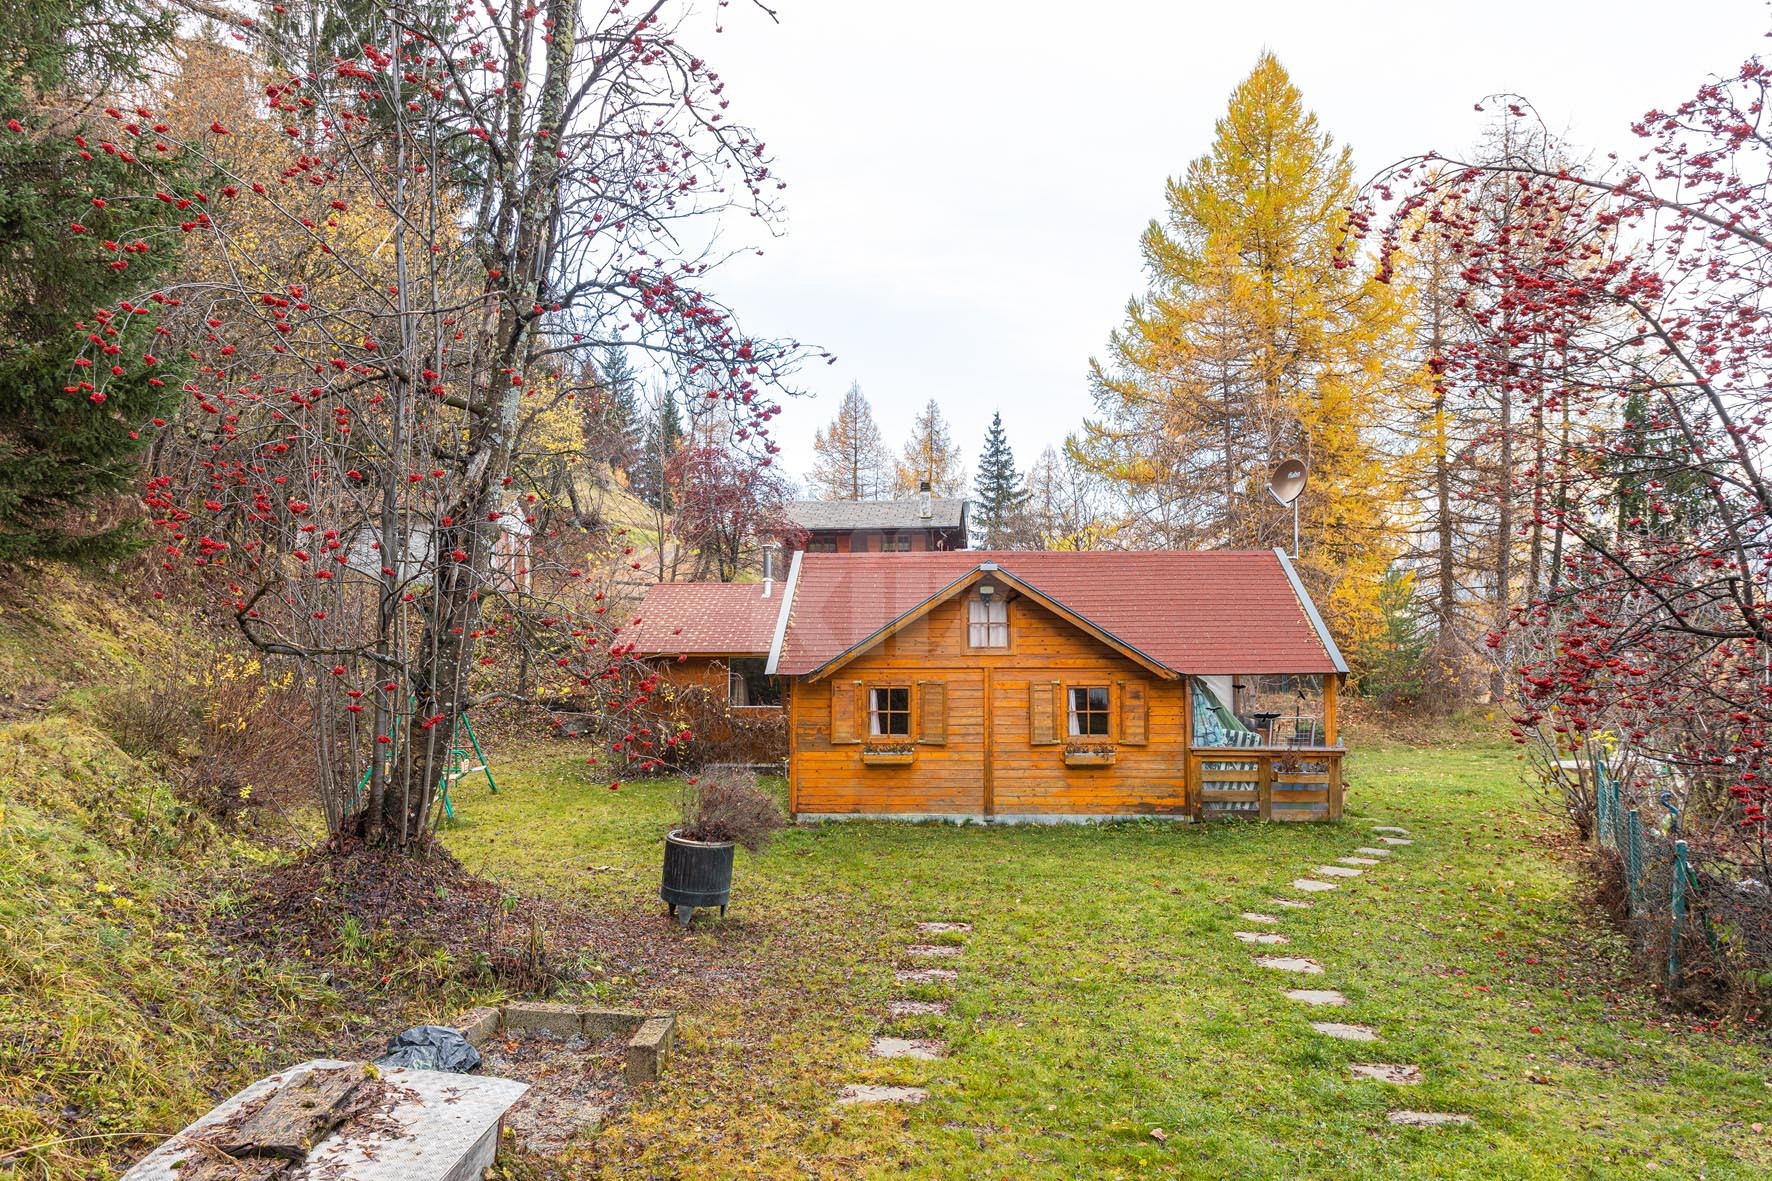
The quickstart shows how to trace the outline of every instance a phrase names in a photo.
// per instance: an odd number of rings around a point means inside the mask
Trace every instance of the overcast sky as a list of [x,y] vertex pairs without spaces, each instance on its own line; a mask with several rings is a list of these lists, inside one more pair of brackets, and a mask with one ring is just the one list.
[[1527,94],[1552,126],[1595,150],[1636,150],[1628,124],[1650,107],[1677,105],[1704,79],[1761,52],[1771,22],[1764,0],[1548,0],[1503,5],[1391,0],[1099,0],[1059,6],[1031,0],[772,0],[779,26],[745,0],[733,0],[717,38],[699,18],[691,42],[729,82],[730,115],[759,129],[790,186],[788,231],[759,257],[737,259],[713,285],[754,333],[795,336],[835,351],[838,363],[806,370],[813,398],[794,400],[777,421],[787,471],[803,479],[814,434],[850,382],[859,380],[894,451],[927,398],[939,400],[972,467],[992,412],[1000,408],[1021,468],[1075,428],[1089,408],[1085,371],[1143,282],[1136,243],[1147,221],[1161,212],[1164,182],[1207,149],[1231,91],[1266,47],[1276,53],[1325,130],[1352,148],[1361,179],[1394,158],[1432,148],[1452,152],[1474,142],[1483,120],[1472,103],[1497,90]]

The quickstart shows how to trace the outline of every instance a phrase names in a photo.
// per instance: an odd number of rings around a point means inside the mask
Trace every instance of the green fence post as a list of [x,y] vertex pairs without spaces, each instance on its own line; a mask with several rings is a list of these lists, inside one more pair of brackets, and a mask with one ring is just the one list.
[[1688,845],[1684,840],[1675,841],[1675,850],[1671,896],[1670,942],[1668,972],[1668,984],[1670,989],[1678,987],[1680,978],[1679,946],[1686,909],[1686,881],[1688,862]]
[[1610,796],[1610,788],[1603,759],[1596,754],[1593,760],[1596,808],[1595,831],[1596,846],[1601,848],[1605,846],[1611,821]]
[[1630,913],[1634,916],[1640,909],[1640,889],[1642,864],[1641,823],[1639,809],[1631,808],[1628,812],[1628,848],[1626,856],[1627,886]]

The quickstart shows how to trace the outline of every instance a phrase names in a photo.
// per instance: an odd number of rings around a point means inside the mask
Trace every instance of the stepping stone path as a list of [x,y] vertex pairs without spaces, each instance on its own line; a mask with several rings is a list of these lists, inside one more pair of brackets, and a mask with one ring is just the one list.
[[[869,1055],[874,1058],[937,1061],[947,1057],[948,1046],[940,1039],[876,1036],[870,1040]],[[843,1087],[837,1101],[841,1104],[920,1104],[928,1098],[928,1091],[923,1087],[849,1084]],[[947,1015],[949,1002],[896,998],[888,1002],[888,1012],[892,1018]],[[958,973],[949,967],[900,968],[894,971],[894,980],[902,984],[940,984],[956,981]],[[962,955],[963,947],[956,943],[918,943],[906,947],[905,955],[920,959],[956,959]],[[947,921],[923,921],[915,924],[919,935],[962,935],[972,932],[972,923]]]
[[926,968],[924,969],[903,969],[895,971],[894,978],[898,983],[942,983],[951,982],[958,978],[954,970],[939,968]]
[[1435,1128],[1455,1126],[1474,1126],[1477,1121],[1469,1115],[1437,1112],[1393,1111],[1387,1115],[1388,1122],[1394,1125],[1417,1128]]
[[1259,966],[1274,970],[1308,974],[1321,974],[1324,970],[1321,965],[1312,960],[1300,957],[1270,956],[1257,956],[1254,962]]
[[910,1086],[890,1086],[859,1084],[848,1084],[843,1087],[838,1102],[842,1104],[887,1103],[919,1104],[928,1098],[928,1092],[925,1088]]
[[[1347,879],[1362,876],[1366,867],[1377,866],[1393,854],[1392,846],[1412,845],[1405,828],[1386,825],[1372,828],[1377,835],[1375,845],[1356,848],[1354,855],[1337,858],[1337,864],[1319,866],[1310,872],[1318,876],[1293,880],[1290,888],[1307,894],[1338,890],[1337,883],[1320,879]],[[1419,1065],[1380,1063],[1350,1063],[1353,1078],[1399,1085],[1419,1084],[1423,1075]],[[1311,1029],[1322,1036],[1360,1043],[1372,1043],[1381,1039],[1378,1028],[1350,1022],[1311,1021]],[[1390,1112],[1387,1117],[1393,1125],[1425,1128],[1474,1124],[1473,1118],[1454,1113]],[[1253,962],[1262,968],[1311,975],[1324,973],[1324,967],[1312,959],[1292,956],[1257,955]],[[1288,989],[1285,997],[1309,1006],[1347,1006],[1349,1002],[1343,993],[1332,989]],[[1233,938],[1250,944],[1281,944],[1289,942],[1286,936],[1271,932],[1232,931]],[[1275,898],[1269,900],[1272,907],[1294,909],[1313,906],[1309,901]],[[1250,923],[1277,924],[1275,916],[1245,911],[1240,917]]]
[[1312,1022],[1312,1029],[1323,1035],[1344,1040],[1363,1042],[1376,1042],[1379,1036],[1376,1030],[1366,1025],[1332,1022]]
[[945,1043],[935,1039],[908,1039],[882,1036],[871,1039],[869,1055],[879,1058],[907,1058],[932,1061],[945,1057],[946,1050]]

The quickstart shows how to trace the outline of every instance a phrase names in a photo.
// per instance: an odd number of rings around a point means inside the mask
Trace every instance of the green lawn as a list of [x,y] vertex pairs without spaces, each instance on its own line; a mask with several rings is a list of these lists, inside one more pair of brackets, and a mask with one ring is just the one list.
[[[683,1037],[666,1079],[583,1144],[580,1162],[643,1177],[829,1176],[1302,1178],[1767,1176],[1772,1164],[1772,1078],[1764,1047],[1738,1034],[1695,1032],[1626,988],[1614,938],[1578,916],[1579,878],[1542,840],[1551,824],[1531,811],[1508,748],[1367,749],[1353,757],[1346,821],[1338,825],[1176,824],[995,828],[852,823],[790,830],[759,858],[740,854],[732,913],[680,934],[655,900],[661,836],[671,817],[673,784],[649,783],[608,792],[570,750],[549,747],[495,759],[503,792],[464,791],[449,843],[470,868],[607,911],[655,913],[642,938],[689,941],[693,969],[647,972],[613,959],[589,993],[680,1009]],[[1406,825],[1417,842],[1298,912],[1267,905],[1288,881],[1372,841],[1372,824]],[[919,919],[970,920],[956,985],[910,992],[892,980]],[[839,1107],[833,1100],[846,1082],[917,1083],[932,1093],[922,1107]],[[866,1056],[869,1038],[882,1033],[945,1038],[952,1056],[937,1063],[880,1062]],[[1248,908],[1281,915],[1286,949],[1249,948],[1231,938]],[[1407,1131],[1386,1122],[1396,1108],[1470,1113],[1477,1128]],[[1418,1063],[1425,1081],[1411,1088],[1350,1079],[1350,1062]],[[1327,973],[1302,979],[1253,966],[1252,953],[1272,950],[1317,958]],[[886,1001],[919,994],[952,1000],[948,1017],[889,1021]],[[1384,1033],[1376,1046],[1331,1040],[1308,1027],[1322,1018],[1367,1023]],[[1350,1007],[1312,1010],[1281,995],[1292,986],[1340,988]]]

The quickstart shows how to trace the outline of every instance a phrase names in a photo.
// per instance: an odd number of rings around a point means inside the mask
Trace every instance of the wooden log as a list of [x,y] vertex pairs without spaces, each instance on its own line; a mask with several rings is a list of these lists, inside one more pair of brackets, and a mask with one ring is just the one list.
[[273,1094],[255,1113],[212,1143],[223,1152],[233,1157],[270,1157],[299,1162],[306,1159],[313,1146],[350,1114],[350,1100],[366,1077],[362,1066],[316,1069],[289,1082]]

